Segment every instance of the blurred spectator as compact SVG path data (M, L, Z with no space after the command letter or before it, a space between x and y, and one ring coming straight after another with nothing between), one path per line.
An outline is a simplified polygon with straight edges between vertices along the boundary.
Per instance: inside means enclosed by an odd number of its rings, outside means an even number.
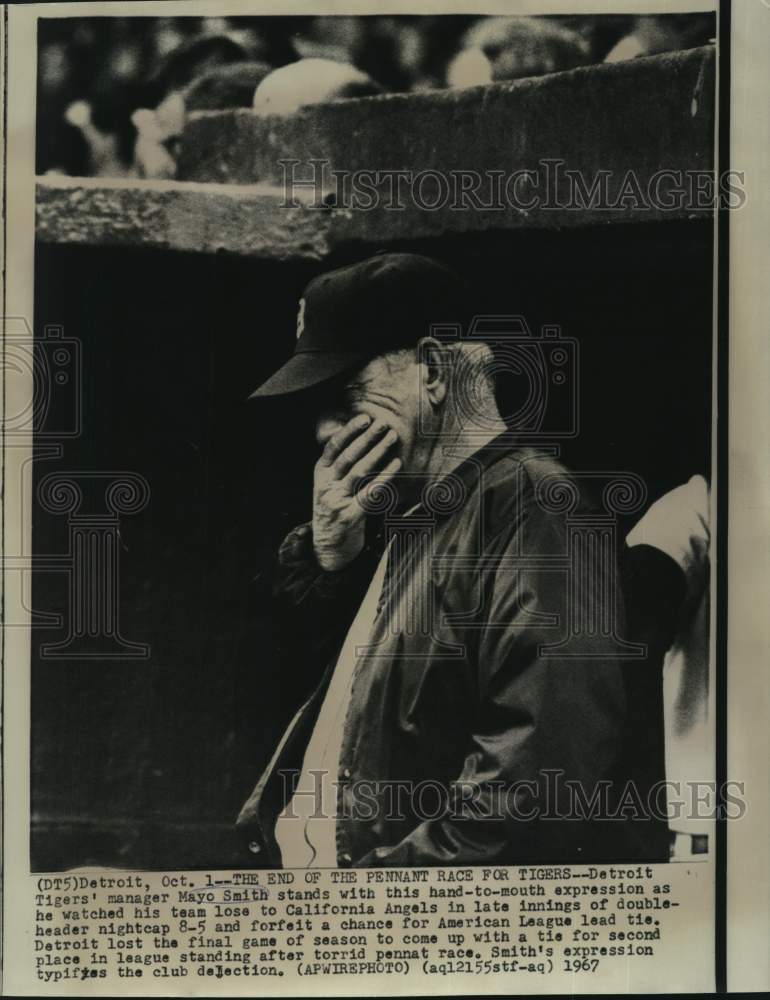
M573 68L591 60L591 49L587 40L579 33L550 19L537 17L492 17L484 19L470 29L463 40L462 50L449 66L447 72L447 84L460 87L540 75Z
M173 90L155 109L141 108L132 113L131 120L136 129L132 170L138 177L157 179L172 179L176 172L176 154L186 115L183 93Z
M65 112L65 121L80 132L86 147L87 173L93 176L121 176L129 173L119 154L119 140L115 134L101 131L94 123L91 104L81 100L72 103Z
M171 91L155 109L136 109L131 118L137 132L133 160L133 170L138 177L166 179L175 177L178 146L188 113L204 110L210 111L236 107L250 107L256 87L273 69L266 63L243 61L208 69L199 76L194 77L186 87Z
M214 68L247 59L247 53L242 45L226 34L217 35L206 33L176 46L163 57L149 81L147 87L147 99L149 106L154 107L173 92L182 90L195 78Z
M588 46L590 54L590 63L601 63L607 54L618 41L631 30L636 19L634 16L613 14L611 15L553 15L550 19L580 35Z
M253 109L260 114L289 114L305 106L339 99L374 95L382 92L382 88L367 76L349 63L320 58L306 58L277 69L270 73L257 87L253 100Z
M232 107L249 107L258 84L270 73L272 67L269 63L246 60L247 50L230 36L208 31L172 49L160 63L147 88L148 106L135 110L130 117L137 133L133 154L133 171L138 177L167 179L175 177L178 146L188 112L196 110L217 110Z
M647 55L651 55L667 51L685 49L705 44L715 37L715 20L712 14L687 15L641 16L634 18L631 29L612 49L604 60L608 62L616 62Z

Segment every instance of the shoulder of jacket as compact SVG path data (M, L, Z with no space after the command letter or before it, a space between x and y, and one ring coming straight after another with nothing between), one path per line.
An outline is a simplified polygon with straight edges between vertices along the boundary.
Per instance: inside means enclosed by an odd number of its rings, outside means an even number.
M547 453L530 449L518 449L505 454L484 470L477 484L488 527L493 532L509 523L517 517L526 516L533 508L542 509L538 499L552 483L552 489L557 489L560 484L572 484L570 472L556 459Z

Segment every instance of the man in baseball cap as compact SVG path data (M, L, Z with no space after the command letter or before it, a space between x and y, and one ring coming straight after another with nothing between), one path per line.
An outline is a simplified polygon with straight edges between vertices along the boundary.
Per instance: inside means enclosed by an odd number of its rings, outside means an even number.
M319 684L293 720L237 822L254 862L268 867L421 866L647 857L659 847L621 821L596 829L589 823L535 823L501 806L517 797L495 797L489 789L534 785L549 768L583 781L588 792L624 758L625 708L622 672L603 631L571 637L569 656L557 655L570 621L596 621L595 595L611 594L615 576L597 559L596 586L576 588L579 607L569 610L564 579L551 568L569 549L567 516L537 504L538 482L568 475L552 458L515 450L496 403L488 346L455 330L462 321L461 281L448 267L426 257L389 252L318 277L306 287L300 306L293 358L255 392L257 398L293 395L313 419L321 454L314 468L312 519L290 532L280 548L271 610L288 679L299 664L315 664ZM428 781L447 794L446 810L425 809L420 800L393 803L394 788L418 789ZM454 796L459 786L478 790L478 812L454 814Z
M375 491L401 472L400 501L407 501L417 477L436 475L448 465L442 451L456 417L446 395L456 357L451 353L464 319L464 295L462 279L448 266L422 255L382 252L366 260L319 275L307 285L300 300L295 351L290 359L249 397L259 399L297 397L315 421L316 438L323 452L315 471L313 545L320 566L328 572L341 568L359 553L364 543L365 509L359 499L362 485ZM505 429L495 409L485 439ZM474 345L479 361L487 345Z

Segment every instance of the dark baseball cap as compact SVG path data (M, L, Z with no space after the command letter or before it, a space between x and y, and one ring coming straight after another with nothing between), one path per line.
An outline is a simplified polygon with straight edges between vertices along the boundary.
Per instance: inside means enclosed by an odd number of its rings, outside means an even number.
M366 260L330 271L313 279L304 289L297 319L297 341L293 355L279 370L253 392L249 398L275 397L313 388L354 370L378 355L416 345L420 338L431 335L433 324L449 327L464 323L465 296L464 283L455 271L436 260L418 254L382 252Z

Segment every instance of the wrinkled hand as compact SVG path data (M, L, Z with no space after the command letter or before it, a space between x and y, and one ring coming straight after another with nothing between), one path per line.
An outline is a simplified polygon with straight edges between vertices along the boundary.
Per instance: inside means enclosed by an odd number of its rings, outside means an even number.
M369 489L392 478L401 466L401 459L395 458L387 462L387 454L396 442L398 434L381 421L372 421L368 416L360 415L351 420L329 439L315 467L313 507L313 543L316 557L320 566L327 571L339 570L353 560L362 550L365 538L365 509L356 495L365 477L377 474L371 482Z

